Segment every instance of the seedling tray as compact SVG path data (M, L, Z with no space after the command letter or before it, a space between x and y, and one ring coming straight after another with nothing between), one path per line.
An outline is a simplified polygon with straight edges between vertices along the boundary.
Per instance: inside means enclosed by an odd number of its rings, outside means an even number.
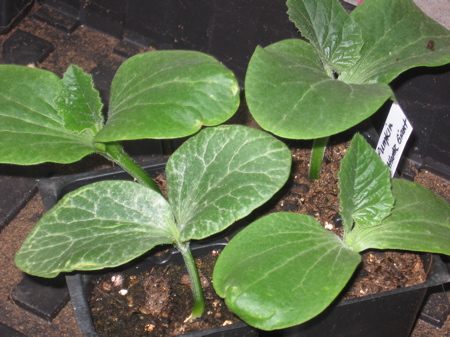
M26 13L30 6L33 4L34 0L0 0L0 34L4 34L8 32Z

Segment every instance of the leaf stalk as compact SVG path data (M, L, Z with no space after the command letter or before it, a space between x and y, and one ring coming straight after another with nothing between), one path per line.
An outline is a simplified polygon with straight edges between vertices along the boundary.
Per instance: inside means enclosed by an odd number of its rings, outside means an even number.
M194 304L190 318L191 320L196 318L201 317L205 309L205 301L202 287L201 282L196 264L189 246L189 242L181 243L183 242L176 242L176 246L181 253L183 257L185 263L190 277L191 283L191 287L193 295L194 300Z
M100 151L98 152L110 160L111 160L117 164L134 178L138 182L143 185L148 187L160 193L159 189L150 177L143 168L138 165L130 156L126 154L119 142L112 142L110 143L100 143L104 145L104 151ZM98 145L97 148L100 149Z
M313 143L311 156L310 163L310 179L318 179L320 176L320 172L322 164L324 154L328 141L329 137L322 137L324 138L320 138L314 139Z

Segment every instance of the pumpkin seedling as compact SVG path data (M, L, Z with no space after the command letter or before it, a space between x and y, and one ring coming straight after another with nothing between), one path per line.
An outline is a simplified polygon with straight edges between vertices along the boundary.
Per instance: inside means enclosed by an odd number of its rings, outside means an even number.
M62 80L49 71L12 65L0 65L0 163L30 165L44 162L71 163L91 153L98 153L117 163L141 184L129 181L104 181L81 188L68 194L41 219L25 240L15 259L17 266L27 273L43 277L55 277L58 273L76 270L92 270L121 265L141 255L157 245L173 244L181 251L191 276L195 302L192 314L194 318L203 314L204 302L200 281L189 247L190 240L205 238L224 229L269 199L286 182L290 168L290 152L284 144L267 133L240 126L225 126L203 130L180 147L169 160L167 166L168 201L164 198L147 173L123 151L119 141L148 138L176 138L194 134L203 126L214 126L226 121L236 110L239 104L239 86L233 74L215 59L202 53L189 51L158 51L134 56L123 63L113 79L106 123L102 114L102 104L91 77L75 66L69 67Z
M203 126L213 126L223 123L235 113L239 104L239 87L233 73L209 55L192 51L156 51L132 56L121 65L112 82L106 123L102 113L103 106L98 92L93 86L92 77L76 66L70 66L62 79L50 71L14 65L0 65L0 163L31 165L45 162L68 163L74 162L92 153L98 153L115 162L142 184L157 189L153 182L141 168L124 152L119 142L125 140L175 138L187 136L195 133Z
M356 134L342 161L339 174L341 213L343 219L344 233L343 239L327 230L311 216L284 212L270 214L255 221L236 235L222 252L216 264L213 275L214 286L218 294L224 298L228 307L250 325L266 330L280 329L300 324L314 317L328 307L350 280L361 260L360 253L368 249L394 249L450 255L450 204L422 186L405 180L390 178L390 171L360 134Z
M15 257L15 264L26 273L43 277L53 277L62 272L77 270L94 270L121 265L145 253L157 245L174 244L181 252L190 275L194 299L193 318L201 316L204 310L204 300L200 280L189 246L189 241L204 239L223 230L271 198L285 184L290 172L291 154L286 145L267 133L243 126L229 125L205 129L185 142L168 160L166 170L168 195L167 199L158 192L132 181L103 181L88 185L66 195L49 211L44 215L27 237Z
M308 42L300 39L288 39L263 47L257 47L250 60L245 80L245 93L250 112L261 127L281 137L293 139L314 139L313 152L310 173L313 178L318 177L325 147L329 136L345 131L371 116L390 98L395 97L388 84L404 71L417 66L438 66L450 63L450 32L427 16L410 0L375 0L365 1L348 14L337 0L287 0L289 18Z

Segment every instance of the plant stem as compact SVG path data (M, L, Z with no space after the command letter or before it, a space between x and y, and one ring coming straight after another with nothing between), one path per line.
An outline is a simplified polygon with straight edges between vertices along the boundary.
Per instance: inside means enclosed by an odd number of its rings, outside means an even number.
M320 138L314 139L312 149L310 164L310 178L313 179L318 179L320 176L320 169L321 171L322 162L324 154L329 137L322 137L324 138Z
M205 309L205 301L200 279L197 267L191 251L189 246L189 242L181 243L183 242L177 242L176 245L182 255L184 260L190 277L191 283L191 287L193 295L194 300L194 304L190 318L190 319L194 319L200 317L203 313Z
M97 147L102 155L111 160L117 164L123 169L127 172L137 181L141 184L150 188L156 191L160 192L159 188L156 185L147 173L129 156L125 153L121 145L117 142L112 142L110 143L106 143L96 144Z

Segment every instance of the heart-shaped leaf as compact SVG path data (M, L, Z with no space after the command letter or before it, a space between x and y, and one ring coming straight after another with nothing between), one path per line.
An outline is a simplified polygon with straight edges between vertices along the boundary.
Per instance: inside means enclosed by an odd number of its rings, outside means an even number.
M382 162L380 158L360 134L356 134L353 139L350 146L342 160L339 175L339 180L340 190L339 197L341 204L341 214L345 224L350 231L353 227L353 222L355 222L355 226L374 226L380 224L382 220L389 215L394 204L394 198L391 191L390 172L389 167Z
M180 241L205 238L222 230L243 217L268 200L285 184L290 172L291 154L286 145L269 134L255 129L236 125L228 125L205 129L200 133L186 141L169 159L166 168L168 195L181 234Z
M78 270L93 270L121 265L141 255L156 245L173 242L173 233L171 229L176 228L170 206L161 194L139 184L127 181L104 181L85 186L68 194L54 207L44 215L26 239L15 257L15 263L22 270L33 275L45 277L55 277L59 272Z
M237 109L239 102L239 87L237 81L232 72L211 56L199 52L189 51L155 51L150 53L139 54L125 61L119 69L112 83L110 105L107 124L97 135L96 142L106 142L147 138L175 138L190 135L198 131L203 125L210 126L217 125L229 119Z
M351 13L354 20L361 28L364 44L361 50L361 58L353 67L340 74L340 79L349 83L366 83L381 82L388 83L407 69L419 66L437 66L446 64L450 62L450 31L445 28L427 16L416 6L412 0L372 0L364 2Z
M92 133L80 132L87 124L74 132L66 129L66 125L71 123L64 116L65 112L59 111L54 101L64 88L61 81L54 73L44 70L13 65L0 65L0 72L0 158L0 162L5 163L27 165L36 164L48 161L62 163L68 163L76 161L96 151L92 143ZM73 130L77 128L72 124Z
M218 294L224 298L228 307L250 325L266 330L279 329L303 323L323 311L337 296L349 280L360 262L360 256L345 246L335 234L326 230L312 217L294 213L273 213L256 221L237 234L222 252L216 264L213 275L213 284Z
M279 42L264 48L257 47L250 61L245 82L246 98L250 112L261 127L275 134L286 138L301 139L312 139L326 137L343 131L357 124L372 115L393 93L388 85L380 83L359 85L346 83L328 76L313 47L306 42L298 39L292 39Z
M361 36L360 28L346 12L339 2L335 0L322 0L318 1L302 0L287 0L289 18L296 26L304 37L308 39L315 48L323 63L338 73L350 68L359 60L359 52L363 44Z
M352 246L355 251L362 251L370 248L377 249L397 249L427 252L450 255L450 204L423 186L401 179L392 179L392 191L395 198L395 206L390 216L383 220L379 226L373 227L355 228L355 230L349 234L349 242L352 242Z

